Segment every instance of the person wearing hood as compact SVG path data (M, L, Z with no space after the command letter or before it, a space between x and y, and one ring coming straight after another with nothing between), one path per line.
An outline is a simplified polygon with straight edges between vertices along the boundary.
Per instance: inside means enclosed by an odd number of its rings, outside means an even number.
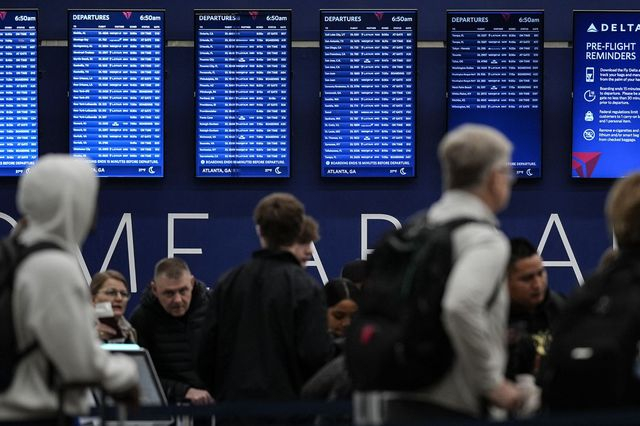
M202 328L208 303L208 292L204 284L196 281L185 261L179 258L164 258L155 265L153 280L143 293L140 303L133 312L130 322L138 333L138 344L149 351L168 400L174 403L186 400L195 405L212 404L214 401L196 372L195 358L199 335Z
M23 217L20 229L16 231L18 241L27 247L42 242L55 243L59 248L42 249L27 257L16 269L12 302L14 325L19 350L23 350L35 344L35 348L20 360L11 386L0 395L0 422L48 425L57 424L59 401L66 416L85 415L89 411L86 385L100 386L108 392L121 397L128 395L135 399L137 394L138 376L135 362L127 356L110 354L102 349L93 325L94 313L86 280L83 276L76 254L94 223L99 183L89 163L84 160L61 154L51 154L42 157L17 183L17 208Z

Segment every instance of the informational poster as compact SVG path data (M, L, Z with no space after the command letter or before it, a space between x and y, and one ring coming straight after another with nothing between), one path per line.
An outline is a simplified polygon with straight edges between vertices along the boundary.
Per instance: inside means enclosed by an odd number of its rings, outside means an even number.
M640 169L640 40L640 11L574 11L573 70L573 131L572 176L578 178L618 178Z
M164 127L164 11L70 10L68 16L69 21L70 119L70 151L74 156L86 158L94 163L97 175L103 177L163 177Z
M38 69L37 50L38 46L37 25L37 10L0 10L0 176L14 176L22 174L36 161L38 154Z
M417 12L413 10L323 10L320 17L322 77L321 98L321 176L326 177L415 177L416 72L416 46Z
M514 144L512 166L517 178L541 178L543 43L543 11L447 11L447 45L448 67L447 97L448 128L452 129L461 124L470 122L490 125L502 131Z
M290 176L290 72L291 12L282 10L245 10L241 11L195 11L196 67L196 177L254 177L281 178Z

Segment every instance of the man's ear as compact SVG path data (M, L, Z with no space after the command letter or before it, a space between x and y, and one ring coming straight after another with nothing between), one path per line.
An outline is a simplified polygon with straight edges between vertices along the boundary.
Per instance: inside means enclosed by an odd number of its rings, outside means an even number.
M260 226L261 225L256 224L255 227L256 234L259 238L262 237Z
M152 292L156 297L158 296L157 291L157 287L154 281L152 280L150 283L150 287Z
M487 179L486 184L486 188L490 194L494 194L498 189L499 181L499 176L500 172L496 169L494 168L489 171L489 172L486 179Z

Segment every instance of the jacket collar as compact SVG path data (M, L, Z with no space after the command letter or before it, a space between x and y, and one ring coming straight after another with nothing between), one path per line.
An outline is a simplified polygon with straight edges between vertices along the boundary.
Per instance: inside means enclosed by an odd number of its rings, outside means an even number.
M255 259L271 259L285 262L289 262L294 264L299 265L299 263L295 256L291 252L284 250L261 249L254 252L251 256Z

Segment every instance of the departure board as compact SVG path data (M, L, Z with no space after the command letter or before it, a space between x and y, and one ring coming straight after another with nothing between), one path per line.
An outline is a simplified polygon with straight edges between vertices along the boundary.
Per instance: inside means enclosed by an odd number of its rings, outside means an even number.
M573 122L572 178L616 178L625 176L640 169L640 65L640 43L637 38L640 33L640 11L575 11L573 26Z
M37 50L38 46L37 27L37 10L0 10L0 176L13 176L20 175L36 161L38 154L38 113Z
M246 10L242 11L195 11L196 48L196 177L252 177L281 178L290 176L290 68L291 12L287 10Z
M448 126L449 130L465 122L487 124L500 130L515 144L511 165L518 178L541 178L543 45L543 11L447 11L448 32L447 37L448 74L447 97Z
M321 109L321 176L326 177L411 177L415 175L416 33L417 25L417 12L413 10L395 11L352 10L322 10L321 17L322 104Z
M103 177L163 177L164 101L164 11L116 11L94 10L86 11L70 10L69 14L70 102L70 150L73 156L86 158L94 163L97 175Z

